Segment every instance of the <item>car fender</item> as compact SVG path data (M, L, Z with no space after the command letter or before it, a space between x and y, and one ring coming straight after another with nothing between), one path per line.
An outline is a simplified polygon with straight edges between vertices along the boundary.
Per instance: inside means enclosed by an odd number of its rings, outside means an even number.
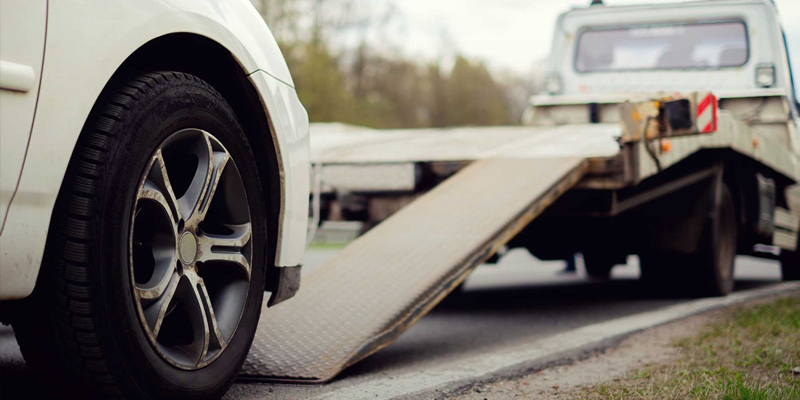
M227 49L241 65L244 74L250 74L273 125L273 135L281 169L282 197L281 224L277 265L292 266L300 264L304 250L308 195L308 129L307 116L295 93L291 76L275 39L253 6L246 0L150 0L133 2L124 0L85 0L73 2L49 1L44 64L38 106L18 190L10 207L0 240L0 299L24 298L33 291L42 258L53 208L75 145L92 108L106 85L125 60L144 44L156 38L173 33L191 33L209 38Z

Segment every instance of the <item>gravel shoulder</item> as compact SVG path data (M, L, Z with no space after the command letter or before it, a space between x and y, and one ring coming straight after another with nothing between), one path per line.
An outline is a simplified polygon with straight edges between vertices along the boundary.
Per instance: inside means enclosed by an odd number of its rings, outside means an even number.
M706 382L697 382L698 376L709 381L721 381L720 376L724 374L742 375L735 370L734 364L757 370L738 360L708 360L713 364L719 363L718 368L695 364L700 351L717 356L717 350L704 341L725 329L737 328L730 322L741 317L742 311L776 302L775 297L747 303L736 307L703 314L667 324L632 335L621 341L618 345L604 351L590 354L584 359L563 365L532 372L515 378L475 384L447 395L442 398L464 400L621 398L683 398L685 394L669 385L675 374L689 374L694 380L682 378L677 386L700 385L703 392L693 393L693 397L703 398L703 394L707 393L713 396L715 388L702 387ZM800 293L779 297L790 304L800 304ZM793 384L800 392L800 378L791 378L787 381L790 388ZM800 344L793 346L789 344L787 353L800 352ZM722 337L727 341L741 344L741 338ZM686 370L693 367L701 370L700 375ZM752 378L759 381L764 379L763 374ZM662 388L653 388L653 382L657 382Z

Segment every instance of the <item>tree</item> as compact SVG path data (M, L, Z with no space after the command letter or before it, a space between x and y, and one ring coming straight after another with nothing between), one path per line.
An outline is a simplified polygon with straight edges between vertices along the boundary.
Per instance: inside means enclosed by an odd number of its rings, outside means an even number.
M447 125L500 125L509 123L509 112L505 102L505 95L502 88L495 82L484 65L480 63L473 64L463 57L458 57L448 80L446 87L448 100L445 112Z
M283 46L288 65L291 71L298 95L308 112L313 122L350 121L357 113L357 102L352 92L346 88L344 74L339 68L337 60L330 53L324 43L309 42Z
M341 122L377 128L398 128L441 127L459 125L497 125L511 122L507 96L503 87L494 80L484 64L458 57L451 71L443 73L437 64L424 65L407 58L387 45L370 46L369 33L376 29L384 29L395 17L391 3L386 0L253 0L262 15L270 26L283 52L293 76L298 96L305 106L312 122ZM332 48L340 36L360 38L360 44L352 50Z

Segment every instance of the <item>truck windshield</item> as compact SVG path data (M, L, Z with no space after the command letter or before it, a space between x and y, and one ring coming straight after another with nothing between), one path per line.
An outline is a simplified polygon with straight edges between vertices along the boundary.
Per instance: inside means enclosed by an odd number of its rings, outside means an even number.
M575 68L580 72L593 72L637 70L690 69L737 67L746 64L749 54L746 24L739 22L700 23L696 24L667 24L614 29L592 30L585 31L579 36Z

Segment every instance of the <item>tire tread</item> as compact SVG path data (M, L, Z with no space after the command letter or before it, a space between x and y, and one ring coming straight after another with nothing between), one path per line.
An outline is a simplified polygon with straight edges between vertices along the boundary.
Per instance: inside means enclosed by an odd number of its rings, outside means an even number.
M100 296L91 284L92 268L92 244L88 241L96 232L97 211L99 207L101 180L106 160L117 139L115 133L120 125L148 92L166 84L183 84L190 82L194 87L216 92L208 83L192 75L167 72L151 72L135 77L119 88L110 98L84 130L80 137L54 212L54 220L59 217L61 222L48 238L48 249L52 249L54 269L55 307L51 311L57 326L54 330L58 348L63 349L66 366L72 374L82 379L91 395L121 398L123 392L120 379L112 373L107 353L104 349L104 339L98 330L100 312L98 303L91 300ZM22 352L28 362L41 365L50 355L44 354L32 336L42 336L41 332L30 332L39 328L20 319L14 325Z

